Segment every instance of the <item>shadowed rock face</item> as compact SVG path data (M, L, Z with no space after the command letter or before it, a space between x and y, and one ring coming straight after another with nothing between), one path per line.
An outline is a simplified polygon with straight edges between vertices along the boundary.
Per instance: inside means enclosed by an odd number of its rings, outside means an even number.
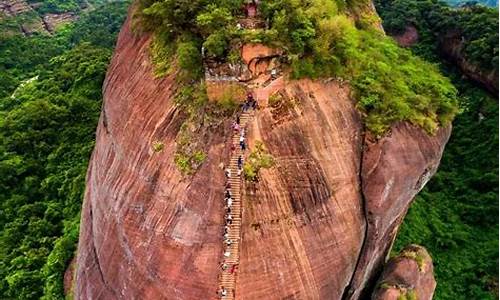
M251 121L247 132L250 149L260 140L276 162L273 168L261 170L258 183L245 183L243 195L243 219L236 293L238 299L357 299L372 285L381 269L402 219L412 199L435 171L451 128L442 129L434 136L429 136L416 127L403 123L393 126L391 134L376 142L365 133L348 86L334 81L287 81L281 77L254 93L262 108ZM212 129L204 139L207 159L193 176L182 176L174 164L175 138L185 117L172 99L176 89L173 77L154 80L148 54L149 36L132 34L129 20L123 27L104 85L104 104L98 128L96 145L89 167L82 216L74 295L78 299L211 299L217 289L220 259L222 254L223 195L224 175L218 164L229 161L231 132L228 119L222 126ZM163 150L154 153L151 146L157 140L164 144ZM269 95L277 96L270 102Z
M425 248L415 245L411 245L404 248L399 255L389 260L383 271L372 298L374 300L397 300L399 297L407 295L407 299L412 299L408 296L413 295L416 299L423 300L428 300L432 299L436 284L433 272L433 265L432 260Z

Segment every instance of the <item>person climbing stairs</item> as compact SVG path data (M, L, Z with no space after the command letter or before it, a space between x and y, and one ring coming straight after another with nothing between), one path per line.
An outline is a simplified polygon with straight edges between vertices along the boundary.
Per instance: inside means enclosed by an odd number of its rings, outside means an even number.
M232 143L235 147L231 154L229 168L229 172L226 171L226 176L230 187L229 189L232 201L230 207L230 212L226 214L225 219L228 230L224 242L224 253L221 267L222 272L219 278L219 288L218 293L223 300L235 299L235 292L237 272L239 261L239 253L241 238L242 210L242 205L240 195L241 191L242 179L243 174L238 165L238 159L244 157L244 148L240 146L241 132L245 132L246 126L253 115L253 111L249 109L243 111L239 117L239 129L233 131Z

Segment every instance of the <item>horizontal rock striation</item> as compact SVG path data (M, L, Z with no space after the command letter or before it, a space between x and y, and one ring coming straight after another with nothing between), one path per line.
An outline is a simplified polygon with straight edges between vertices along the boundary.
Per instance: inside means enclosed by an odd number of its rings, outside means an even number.
M50 32L54 32L58 26L69 23L77 19L78 17L75 13L71 12L66 12L68 13L64 13L56 14L50 13L43 16L43 21L47 30Z
M28 3L24 0L0 0L0 17L3 15L9 17L15 16L24 13L32 11L32 9Z

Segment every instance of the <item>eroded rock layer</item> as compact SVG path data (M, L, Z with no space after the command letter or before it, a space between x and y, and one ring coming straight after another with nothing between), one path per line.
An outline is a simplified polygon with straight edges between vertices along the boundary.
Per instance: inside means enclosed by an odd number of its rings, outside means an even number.
M236 299L359 299L376 280L404 215L412 199L435 171L451 128L442 129L433 137L420 129L405 123L396 124L389 135L377 141L364 132L361 118L350 95L349 87L334 80L316 81L289 81L281 75L254 92L261 107L252 120L247 132L250 152L259 140L274 158L275 164L271 169L262 169L257 183L246 182L242 196L243 212L242 236L236 286ZM186 116L173 100L177 87L173 75L162 79L154 79L148 54L149 36L132 33L129 19L122 30L104 85L104 103L98 128L96 146L89 166L78 253L75 289L76 299L212 299L217 289L222 240L224 172L218 167L229 160L231 133L228 120L208 131L202 140L207 159L192 176L181 175L174 162L175 139ZM152 145L160 141L163 146L154 151Z

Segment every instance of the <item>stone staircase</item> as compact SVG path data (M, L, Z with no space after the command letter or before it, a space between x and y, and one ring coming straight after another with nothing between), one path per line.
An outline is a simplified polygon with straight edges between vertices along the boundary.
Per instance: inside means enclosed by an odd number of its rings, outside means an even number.
M227 269L222 269L222 273L219 277L219 297L224 300L235 299L236 278L238 273L237 268L232 266L238 266L239 262L239 253L241 238L242 210L242 205L240 196L241 190L243 171L239 177L238 174L238 157L241 155L244 159L244 151L242 151L239 144L240 138L240 131L233 131L232 142L236 149L231 154L230 163L229 167L231 171L231 177L227 179L231 186L230 191L233 202L232 201L231 211L232 223L229 227L228 234L231 243L228 247L224 241L224 252L229 251L230 255L229 257L223 256L222 264L227 264ZM248 111L244 112L240 115L240 127L246 131L246 125L253 115L252 111L250 108ZM222 290L225 290L225 295L222 295ZM227 215L224 214L224 221ZM227 206L225 202L223 206Z

